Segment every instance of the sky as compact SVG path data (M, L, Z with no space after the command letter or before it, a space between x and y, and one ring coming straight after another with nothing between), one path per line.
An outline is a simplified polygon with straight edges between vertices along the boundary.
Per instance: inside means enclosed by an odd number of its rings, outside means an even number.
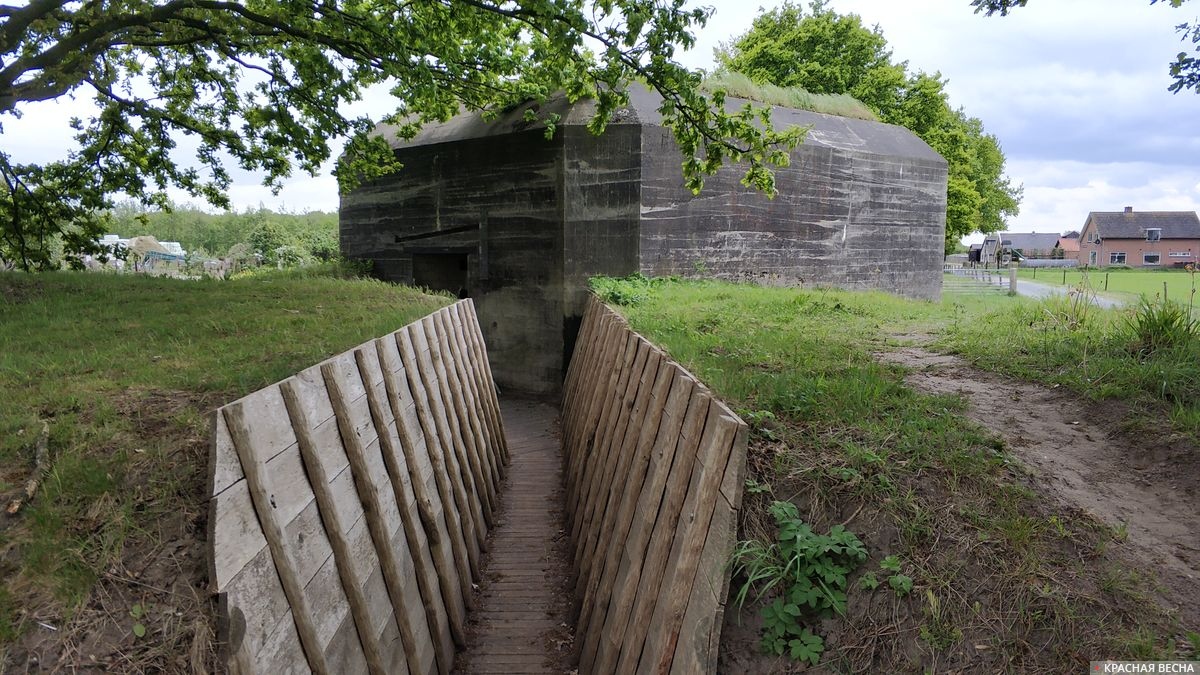
M1171 95L1168 63L1184 48L1174 28L1179 23L1197 19L1195 3L1176 10L1164 2L1151 6L1148 0L1058 0L1034 3L1003 18L975 14L968 0L832 0L830 7L841 13L858 13L867 25L878 25L891 46L894 60L907 61L910 70L939 71L946 80L951 104L982 120L987 131L997 137L1007 157L1007 175L1025 189L1020 214L1009 221L1009 231L1059 233L1081 227L1089 211L1114 211L1130 205L1137 210L1200 210L1200 95L1191 90ZM67 150L69 118L87 112L84 102L65 100L25 107L21 120L6 120L3 143L19 162L60 158ZM337 209L337 186L327 165L320 176L298 175L287 181L278 196L261 185L261 177L238 171L229 195L236 208L263 206L294 211ZM697 46L679 58L691 68L711 69L713 48L747 30L762 8L779 4L738 0L700 0L716 12L697 36ZM361 105L366 111L384 113L385 97L371 96Z

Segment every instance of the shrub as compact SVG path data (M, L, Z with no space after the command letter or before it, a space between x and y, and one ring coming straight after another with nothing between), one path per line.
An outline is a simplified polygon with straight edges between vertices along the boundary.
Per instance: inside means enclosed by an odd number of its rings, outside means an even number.
M644 301L650 297L654 289L663 283L664 279L649 278L639 273L635 273L627 277L622 278L606 277L594 277L589 280L590 287L604 302L621 306L632 306Z

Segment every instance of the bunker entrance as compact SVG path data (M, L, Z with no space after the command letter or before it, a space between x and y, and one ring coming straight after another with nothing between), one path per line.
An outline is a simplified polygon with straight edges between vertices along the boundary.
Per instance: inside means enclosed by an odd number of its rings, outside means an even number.
M414 253L412 257L412 272L414 285L450 292L460 299L469 297L469 268L468 253Z

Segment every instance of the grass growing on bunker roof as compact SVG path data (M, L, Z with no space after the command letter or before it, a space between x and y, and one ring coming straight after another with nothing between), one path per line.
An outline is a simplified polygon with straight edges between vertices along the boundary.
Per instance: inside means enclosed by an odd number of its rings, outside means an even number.
M1176 620L1147 599L1157 592L1152 578L1126 569L1110 554L1121 534L1085 514L1042 499L1024 468L1007 453L1003 441L964 418L962 398L921 394L904 385L901 367L881 364L872 356L899 332L935 330L975 316L1022 306L1025 301L998 296L971 306L910 301L882 294L768 288L713 282L673 281L655 283L637 302L618 307L636 329L668 351L727 401L751 424L750 473L741 522L741 539L771 542L776 530L766 510L774 499L797 503L802 519L818 532L843 524L865 542L871 558L850 581L846 616L819 623L826 644L821 665L837 672L964 670L975 672L1054 672L1085 666L1093 658L1176 658ZM903 594L861 575L882 575L880 562L898 560L913 587ZM770 595L744 608L741 618L750 624ZM723 650L736 649L727 623Z
M723 90L729 96L765 104L792 108L830 115L873 121L879 121L878 116L867 106L851 96L844 94L814 94L800 87L784 87L763 83L757 83L747 76L737 72L721 71L707 76L701 84L702 88L710 91Z
M210 410L285 377L324 358L391 331L451 301L415 290L366 280L348 280L304 274L266 274L235 281L192 281L92 273L0 274L0 509L21 493L34 465L34 447L44 421L49 429L49 469L34 498L15 516L0 516L0 672L99 670L113 672L212 670L212 610L204 555L207 509L206 482Z

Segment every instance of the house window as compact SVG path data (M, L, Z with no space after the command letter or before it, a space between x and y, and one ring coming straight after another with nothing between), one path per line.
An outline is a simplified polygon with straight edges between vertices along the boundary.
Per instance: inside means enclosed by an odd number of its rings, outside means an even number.
M1089 264L1093 266L1097 265L1097 251L1094 250L1089 253Z
M1168 254L1169 257L1174 258L1191 258L1192 256L1191 251L1170 251Z
M1161 256L1159 253L1143 253L1143 265L1148 266L1155 266L1160 264Z
M1161 238L1161 228L1146 228L1146 241L1159 241Z
M1087 237L1087 242L1089 243L1093 243L1094 241L1094 236L1095 236L1093 232L1088 232Z
M1111 252L1109 264L1126 264L1126 252Z

